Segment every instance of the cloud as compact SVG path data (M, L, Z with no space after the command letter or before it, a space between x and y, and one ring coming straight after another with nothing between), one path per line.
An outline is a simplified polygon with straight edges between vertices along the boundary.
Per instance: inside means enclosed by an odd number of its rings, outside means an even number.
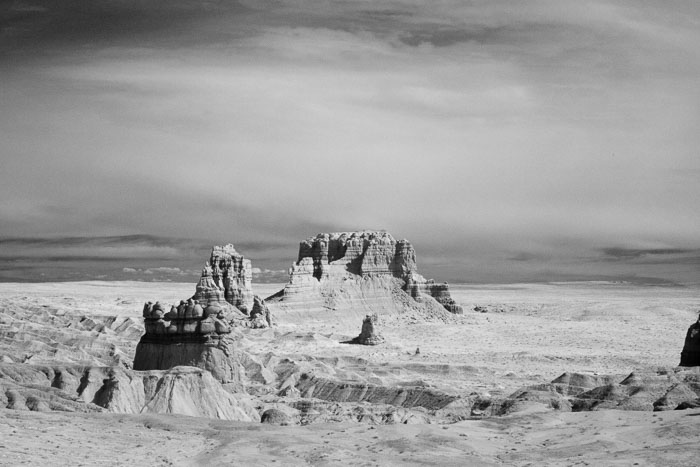
M392 1L364 2L201 2L182 0L160 4L135 0L93 3L34 0L29 11L10 8L1 13L6 43L1 48L3 170L0 174L0 235L7 237L120 237L136 232L158 237L194 238L202 245L232 241L255 255L260 269L278 270L295 255L295 242L319 231L383 228L413 241L419 250L444 259L464 254L496 262L513 257L523 266L580 255L595 255L612 244L628 250L657 241L672 249L696 249L700 219L696 214L700 189L691 174L700 169L697 157L700 92L696 82L700 69L698 4L683 1L671 8L661 1L531 2ZM0 256L39 256L50 249L53 258L181 258L183 244L127 243L9 244ZM194 268L194 254L188 264L162 266Z
M87 237L0 238L0 258L41 258L45 259L58 258L66 260L73 258L77 260L92 259L97 260L101 259L152 258L176 258L183 255L183 250L202 247L202 245L188 240L174 239L144 235L131 235L125 236Z
M610 248L606 248L602 250L605 256L615 259L633 259L648 256L663 256L683 254L691 252L692 250L668 248L644 249L616 248L612 247Z

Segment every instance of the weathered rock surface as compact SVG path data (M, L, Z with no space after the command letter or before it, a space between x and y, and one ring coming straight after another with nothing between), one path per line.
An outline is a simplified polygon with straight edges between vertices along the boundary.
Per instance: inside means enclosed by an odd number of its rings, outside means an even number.
M196 294L191 298L204 305L217 304L222 305L229 303L245 314L249 313L253 305L252 278L252 267L251 262L236 251L231 243L224 246L214 246L209 259L202 271L200 280L196 287Z
M137 413L152 413L175 414L243 421L259 421L259 415L247 397L229 393L206 371L190 367L177 367L167 371L132 371L116 367L58 367L21 364L0 365L0 408L19 410L46 411Z
M240 383L242 379L240 367L235 357L236 345L235 338L229 335L221 335L214 332L204 336L191 337L185 340L181 336L165 337L156 336L153 340L148 334L144 335L137 346L133 368L140 371L151 370L166 370L178 366L186 366L197 367L209 371L219 381L223 383Z
M198 282L195 294L191 299L180 301L179 305L166 306L160 303L147 302L143 309L145 333L137 345L134 360L134 370L164 370L178 366L191 366L207 370L222 383L240 384L242 379L240 367L235 354L235 339L231 334L234 327L266 328L271 325L270 311L261 297L253 296L251 286L251 263L236 251L232 244L215 246Z
M281 425L289 425L293 423L291 418L288 414L281 410L276 408L272 408L263 412L261 418L261 422L263 423Z
M683 348L681 355L680 366L690 367L693 366L700 366L700 316L697 321L690 326L687 332Z
M377 328L379 319L377 314L367 315L363 321L360 335L351 342L363 345L377 345L385 342L384 337L379 333Z
M577 395L573 401L573 407L574 411L589 410L614 409L629 410L665 410L674 409L682 402L700 397L700 375L697 371L678 369L660 369L656 371L642 371L634 372L618 383L607 384Z
M563 396L559 393L554 385L549 384L531 386L519 390L512 394L498 406L495 415L506 415L511 413L528 411L555 410L567 412L572 410L571 403Z
M590 375L575 373L565 373L549 384L535 385L522 388L509 396L498 404L493 414L500 415L517 411L527 410L533 406L532 402L539 404L542 408L546 408L563 411L590 411L608 409L646 411L658 411L689 407L700 397L700 368L686 369L680 368L670 369L660 368L654 371L636 371L621 380L617 377L610 375Z
M619 379L611 375L597 375L581 373L564 373L550 383L555 387L556 391L564 396L575 396L600 386L612 384Z
M448 284L437 284L418 274L415 249L407 240L395 240L391 234L383 231L360 231L356 232L322 233L301 242L297 261L290 267L290 280L283 290L267 299L268 303L276 309L291 311L322 312L332 310L342 310L356 315L406 311L405 303L396 300L397 290L412 299L413 305L427 312L434 311L436 304L453 313L461 313L463 309L451 299Z
M372 404L383 404L406 408L421 407L434 410L441 409L459 397L424 387L414 387L384 386L367 383L339 382L339 381L310 374L302 373L295 386L303 398L313 398L337 402L368 402Z
M265 302L261 297L255 295L254 297L252 309L250 313L250 321L251 327L256 329L265 328L272 326L270 311Z

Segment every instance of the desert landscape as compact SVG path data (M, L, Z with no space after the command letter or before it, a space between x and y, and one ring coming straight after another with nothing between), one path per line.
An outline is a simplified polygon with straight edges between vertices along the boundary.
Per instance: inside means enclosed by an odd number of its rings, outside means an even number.
M687 0L175 0L1 0L0 5L0 465L141 466L239 465L696 466L700 457L700 131L700 2Z
M696 320L700 302L697 288L684 286L643 286L626 283L594 282L493 285L450 285L451 311L425 293L398 299L386 279L392 274L409 274L415 282L432 284L417 274L413 249L381 233L355 233L365 239L361 268L371 264L373 273L354 274L350 252L332 261L322 252L324 277L314 277L314 268L293 267L289 284L253 284L245 280L250 264L231 246L215 247L193 295L215 307L230 329L205 345L180 333L145 336L141 305L158 296L162 303L176 304L193 292L193 284L153 282L0 283L2 446L2 464L165 465L260 464L269 465L402 465L695 465L700 370L677 367L688 326ZM358 337L365 312L375 312L372 331L383 338L366 346L352 340ZM238 316L220 314L234 300L268 297ZM255 319L260 303L268 309L271 325ZM330 238L330 250L338 233L307 239L312 246ZM333 308L318 305L319 298L326 304L329 290L336 290ZM306 264L303 241L297 265ZM408 267L397 260L399 256L409 258Z

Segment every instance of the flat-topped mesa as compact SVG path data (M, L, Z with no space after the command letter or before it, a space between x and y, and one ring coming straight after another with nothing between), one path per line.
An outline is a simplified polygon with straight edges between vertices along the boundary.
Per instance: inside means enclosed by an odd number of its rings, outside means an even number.
M292 268L300 266L305 270L312 264L313 269L312 276L319 280L327 276L330 271L329 265L343 265L348 272L364 276L391 275L398 278L405 279L412 273L417 272L414 249L408 240L395 240L392 235L384 231L360 231L358 232L320 233L315 237L310 237L300 243L298 259Z
M209 261L205 264L193 298L201 303L228 303L234 306L247 315L251 311L253 304L252 281L252 271L251 262L236 251L233 244L222 246L213 246Z
M449 285L427 280L418 274L415 250L409 241L404 239L398 241L387 231L366 231L322 233L300 242L298 259L290 269L290 281L281 294L276 297L278 301L307 297L320 293L318 288L325 283L357 278L368 279L381 279L384 287L388 287L388 279L401 281L401 288L418 302L426 295L435 298L444 308L453 313L461 313L463 309L450 298ZM321 294L335 293L333 289ZM338 286L337 290L344 290L343 286ZM371 293L376 291L376 286Z

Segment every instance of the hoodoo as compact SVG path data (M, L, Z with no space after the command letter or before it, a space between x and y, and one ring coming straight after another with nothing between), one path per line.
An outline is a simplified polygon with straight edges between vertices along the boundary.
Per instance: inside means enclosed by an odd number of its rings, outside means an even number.
M379 318L375 313L374 315L367 315L363 321L360 335L353 339L353 343L365 345L377 345L385 342L384 337L377 331Z
M149 302L144 305L143 316L145 323L145 333L138 343L134 360L134 370L163 370L178 366L194 366L208 370L222 383L240 382L240 367L232 357L236 343L232 335L233 327L267 327L271 323L269 312L262 299L253 295L251 285L252 274L251 262L238 253L232 244L213 247L209 260L204 267L193 297L169 308L161 304Z

